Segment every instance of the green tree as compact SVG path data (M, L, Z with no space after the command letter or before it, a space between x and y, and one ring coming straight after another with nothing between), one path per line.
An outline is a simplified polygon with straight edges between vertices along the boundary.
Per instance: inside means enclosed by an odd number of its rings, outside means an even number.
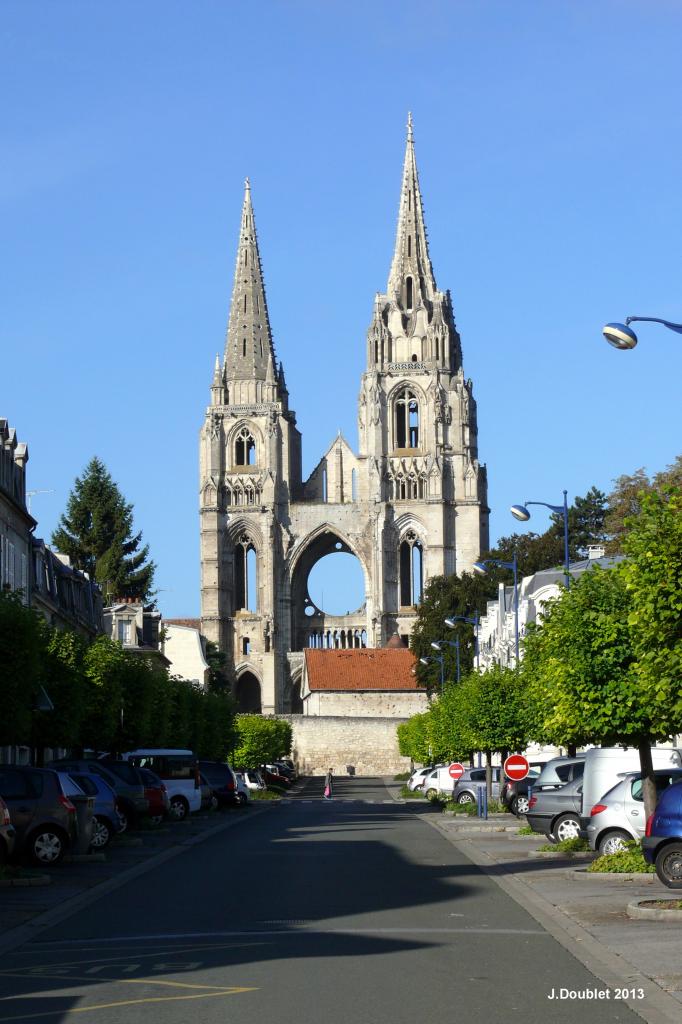
M428 580L422 600L418 607L416 620L410 638L410 647L417 659L416 672L418 681L430 692L437 692L440 687L440 667L435 661L424 667L419 662L419 658L437 656L437 652L431 647L431 643L446 639L454 642L457 637L460 642L460 654L461 674L466 673L474 664L474 629L469 623L459 622L454 630L444 625L444 618L461 615L472 618L476 609L480 614L485 611L488 600L496 594L497 586L494 576L484 577L473 574L464 574L460 577L454 574L450 576L435 576ZM456 679L456 648L444 644L442 651L444 658L444 676L446 681Z
M614 480L614 486L607 500L608 504L605 527L608 538L608 553L622 553L625 549L624 543L628 530L628 519L631 523L641 510L643 497L654 491L660 493L669 487L682 487L682 455L678 455L672 464L650 478L644 468L639 468L631 474L624 474Z
M82 637L74 632L57 630L43 622L41 626L42 632L42 684L53 705L53 710L35 712L35 741L39 751L38 762L42 761L42 747L78 747L80 743L88 694L88 682L85 675L83 663L87 644Z
M0 591L0 745L29 744L32 740L32 711L35 705L41 680L43 635L40 621L36 613L23 605L21 596L18 592Z
M52 543L64 554L68 556L75 567L85 571L101 585L107 598L131 598L142 601L150 597L156 564L148 560L148 544L140 548L142 533L133 533L133 505L127 503L102 462L96 457L90 461L82 477L77 478L67 503L67 508L52 536Z
M630 609L628 619L639 702L646 710L647 734L638 738L642 770L645 777L644 794L648 814L655 807L656 793L648 738L666 739L680 731L682 722L682 489L665 486L661 492L655 490L642 497L639 514L626 520L627 533L623 542L627 557L620 571L628 596Z
M227 667L227 657L218 647L213 641L206 640L205 645L205 657L209 667L209 672L208 687L211 692L218 693L231 693L233 689L231 675Z
M119 752L124 749L123 736L125 678L130 657L119 644L104 636L99 636L86 649L83 660L83 669L87 683L80 745L99 751Z
M429 720L430 712L427 711L410 717L407 721L400 723L397 728L399 751L402 756L410 757L412 761L425 765L431 762L431 749L429 737Z
M235 725L235 744L233 759L236 767L245 769L271 762L289 754L291 747L291 727L287 721L256 715L241 714L236 716Z

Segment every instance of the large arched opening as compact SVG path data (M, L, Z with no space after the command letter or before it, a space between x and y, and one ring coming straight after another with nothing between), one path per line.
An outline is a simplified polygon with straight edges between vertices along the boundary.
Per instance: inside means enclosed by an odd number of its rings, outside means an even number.
M245 671L239 677L236 684L235 693L235 697L237 705L237 709L239 713L245 713L258 714L262 713L261 685L255 674L249 671Z
M366 603L366 573L360 560L347 542L329 527L311 538L297 559L292 576L292 631L293 649L301 650L307 647L324 648L357 648L367 646Z

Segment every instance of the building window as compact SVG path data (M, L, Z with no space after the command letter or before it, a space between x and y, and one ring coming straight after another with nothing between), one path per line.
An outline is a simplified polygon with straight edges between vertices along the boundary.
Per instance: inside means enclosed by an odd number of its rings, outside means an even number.
M400 571L400 605L404 607L409 606L414 606L420 603L422 595L423 577L423 549L414 531L409 531L400 545L399 553Z
M119 620L117 624L117 637L119 642L123 644L129 644L131 641L131 625L130 621Z
M252 465L256 465L256 447L254 439L248 428L243 427L237 435L235 443L235 464L241 466Z
M410 389L406 388L398 394L395 403L395 447L399 449L419 447L419 405L415 394Z
M242 655L250 655L250 638L246 637L242 637Z
M235 547L235 610L257 611L257 560L255 547L248 535L244 534L240 538Z
M406 307L408 311L412 310L413 304L413 280L411 276L406 277Z

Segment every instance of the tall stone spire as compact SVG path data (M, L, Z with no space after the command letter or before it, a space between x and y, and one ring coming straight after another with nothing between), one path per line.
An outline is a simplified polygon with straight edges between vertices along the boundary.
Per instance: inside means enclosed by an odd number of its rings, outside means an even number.
M269 321L249 181L248 177L245 182L245 191L230 312L226 338L224 365L226 382L238 380L266 380L269 362L275 359L271 330Z
M425 299L431 301L437 289L429 254L415 154L411 112L408 116L406 146L395 248L388 281L387 295L406 310L419 307Z

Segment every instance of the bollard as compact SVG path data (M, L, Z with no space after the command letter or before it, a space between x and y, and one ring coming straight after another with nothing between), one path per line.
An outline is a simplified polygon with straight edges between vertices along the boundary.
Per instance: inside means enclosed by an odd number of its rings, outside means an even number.
M482 796L482 801L483 817L486 821L488 818L488 803L487 786L483 786L481 790Z

